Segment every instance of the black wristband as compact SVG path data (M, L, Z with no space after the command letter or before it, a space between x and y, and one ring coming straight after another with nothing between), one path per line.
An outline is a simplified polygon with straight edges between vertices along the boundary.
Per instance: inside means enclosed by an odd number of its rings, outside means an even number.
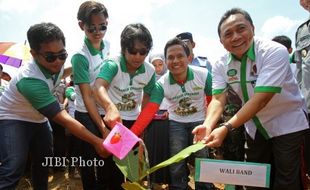
M222 124L219 126L223 126L227 128L229 132L230 131L233 131L234 129L230 123L227 122Z

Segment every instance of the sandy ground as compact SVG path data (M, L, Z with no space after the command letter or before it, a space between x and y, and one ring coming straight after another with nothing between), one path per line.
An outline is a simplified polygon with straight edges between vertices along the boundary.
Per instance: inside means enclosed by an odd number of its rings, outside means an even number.
M79 177L74 177L73 174L69 174L67 170L59 170L55 172L51 172L48 179L49 183L49 189L52 190L83 190L81 180ZM21 180L18 185L17 190L32 190L31 182L30 177L29 175L25 175ZM154 190L168 190L168 185L166 184L154 184L153 189ZM194 183L192 175L193 175L193 171L191 171L189 186L193 189L194 189ZM216 186L219 190L223 190L224 189L224 185L218 184L216 184ZM147 184L147 182L144 183Z
M75 177L73 174L69 174L67 170L59 170L55 172L51 172L48 179L49 183L49 189L52 190L83 190L81 180L79 177ZM21 180L19 183L18 187L15 189L20 190L32 190L31 181L29 176L25 175ZM156 184L153 186L153 190L167 190L169 189L167 184ZM193 176L194 171L192 169L194 168L190 168L191 170L190 180L189 185L190 186L192 190L194 190L194 181L192 176ZM224 190L225 186L226 185L220 184L215 184L218 190ZM310 186L309 185L308 190L310 190ZM147 184L147 182L144 183Z

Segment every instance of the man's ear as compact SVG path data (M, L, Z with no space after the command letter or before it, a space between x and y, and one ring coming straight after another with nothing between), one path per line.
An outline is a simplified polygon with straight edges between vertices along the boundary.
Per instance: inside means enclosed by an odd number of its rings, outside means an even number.
M189 61L190 59L190 65L192 63L193 59L193 57L191 53L188 57Z
M221 37L220 39L220 43L223 44Z
M32 57L36 57L37 54L35 50L31 49L30 52L32 56Z
M293 50L294 49L290 48L288 50L289 54L291 54Z
M192 46L192 48L195 48L195 42L191 42Z
M82 31L84 31L84 25L85 25L83 21L79 20L78 23L79 26Z
M253 34L254 37L255 35L255 28L256 27L252 26Z

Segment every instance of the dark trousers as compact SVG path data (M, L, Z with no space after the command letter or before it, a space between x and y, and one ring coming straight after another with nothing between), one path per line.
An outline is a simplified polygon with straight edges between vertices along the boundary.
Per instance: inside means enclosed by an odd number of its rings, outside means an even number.
M104 164L103 166L86 166L80 167L82 181L84 190L98 190L96 189L105 190L111 190L109 189L118 190L122 190L121 184L123 183L124 179L123 175L117 167L111 156L107 158L101 158L96 152L92 145L84 141L79 140L81 145L79 153L84 161L97 159L98 160L103 160ZM97 136L102 137L101 133L95 124L90 117L88 113L84 113L76 111L75 114L75 118L80 122L91 132Z
M305 136L304 154L304 158L306 163L305 162L306 166L306 171L310 177L310 129L308 129ZM310 127L310 113L308 113L309 125Z
M266 140L257 130L254 141L247 133L246 136L246 160L250 162L268 163L271 164L271 170L270 189L277 190L298 190L302 189L301 178L300 174L301 158L301 147L303 142L304 136L306 131L301 131L280 136L271 138L272 139ZM253 190L264 189L266 188L248 187L247 186L246 190Z
M54 157L65 157L67 154L67 147L65 146L67 141L67 138L65 134L65 128L57 123L51 120L49 121L53 131L53 149Z
M52 130L50 126L47 122L41 123L34 123L16 120L0 120L0 189L15 189L20 179L24 173L24 170L27 162L28 154L30 151L31 159L32 186L34 190L48 190L48 166L43 165L48 157L52 157L52 143L53 139L52 134Z

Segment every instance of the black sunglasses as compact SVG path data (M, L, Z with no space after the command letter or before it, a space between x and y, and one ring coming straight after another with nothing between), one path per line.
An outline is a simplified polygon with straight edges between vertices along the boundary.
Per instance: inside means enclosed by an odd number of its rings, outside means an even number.
M149 53L149 50L147 49L140 49L140 50L132 48L127 48L128 53L134 55L136 55L138 53L142 56L144 56Z
M55 61L56 61L57 58L63 61L64 59L65 61L68 56L67 52L63 52L63 53L56 54L48 53L46 55L39 53L40 55L44 57L47 62L51 63Z
M107 26L105 25L99 25L98 29L97 27L93 25L93 26L88 27L87 30L89 33L102 32L106 30L107 30Z

